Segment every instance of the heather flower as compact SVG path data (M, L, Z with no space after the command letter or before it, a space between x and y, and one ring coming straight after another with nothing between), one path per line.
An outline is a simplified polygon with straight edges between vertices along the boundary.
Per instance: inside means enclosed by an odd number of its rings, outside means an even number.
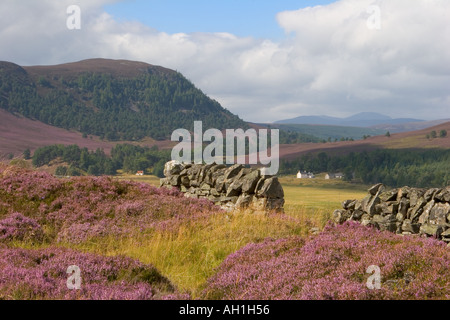
M186 295L178 293L170 282L157 271L153 266L143 264L135 260L124 257L104 257L92 254L78 252L70 249L51 248L43 250L9 249L0 249L0 299L67 299L90 300L143 300L166 299L179 299L190 298ZM72 290L67 287L67 267L77 265L81 271L81 285L80 290Z
M0 194L4 193L18 197L22 197L31 201L37 201L45 199L58 190L61 186L62 182L54 178L49 174L45 172L29 171L16 167L12 167L0 168Z
M450 253L443 242L430 239L404 237L387 232L382 232L349 222L337 227L328 226L323 233L307 240L297 237L276 240L268 239L261 243L248 245L227 258L218 269L217 274L210 278L203 293L204 298L223 299L250 299L254 300L267 299L331 300L356 299L450 299ZM381 268L382 286L380 290L371 290L366 285L369 275L365 272L370 265L376 265Z
M41 241L43 237L43 231L40 225L33 219L26 217L19 213L13 213L0 221L0 241L10 240L29 241L27 240Z
M0 166L0 212L10 212L19 211L25 216L32 217L40 224L46 226L46 240L70 243L81 243L94 238L109 236L117 237L128 236L136 232L159 230L171 231L186 223L203 221L212 215L221 211L209 201L185 198L182 193L175 189L158 188L145 184L126 181L119 181L109 177L76 177L69 179L60 180L46 173L35 172L19 168Z

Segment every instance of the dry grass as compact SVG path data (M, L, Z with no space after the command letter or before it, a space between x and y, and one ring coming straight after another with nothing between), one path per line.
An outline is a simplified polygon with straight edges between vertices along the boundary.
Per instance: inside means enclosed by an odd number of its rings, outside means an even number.
M205 223L181 226L176 232L157 232L150 234L142 234L138 233L122 239L108 238L80 245L76 247L84 251L94 252L108 256L123 255L138 259L145 263L151 263L164 275L181 290L192 294L194 298L198 296L206 280L213 275L216 269L228 255L235 252L249 243L261 241L267 237L282 238L294 235L305 235L307 231L304 227L304 223L287 219L285 215L268 215L254 214L247 212L237 212L232 214L222 214L214 215Z
M146 263L152 263L180 289L191 293L194 298L198 296L205 282L228 255L238 250L247 244L253 242L258 242L268 237L275 238L283 238L295 235L306 236L312 227L323 227L335 209L340 208L340 204L343 200L363 197L366 192L365 187L351 185L341 181L327 181L323 179L309 180L299 180L291 178L281 178L285 193L285 214L255 214L248 211L214 215L205 223L189 225L184 225L175 232L158 232L148 235L137 234L121 240L113 239L104 239L99 243L83 244L82 249L109 255L123 254L140 260ZM159 178L152 176L121 175L119 179L125 179L159 185Z

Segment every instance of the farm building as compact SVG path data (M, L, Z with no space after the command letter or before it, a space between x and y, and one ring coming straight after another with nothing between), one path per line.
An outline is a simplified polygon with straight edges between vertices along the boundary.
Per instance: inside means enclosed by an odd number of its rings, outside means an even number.
M313 173L309 172L305 172L299 171L297 174L297 178L300 179L314 179L315 177L315 175Z
M137 171L136 176L144 176L144 171Z
M343 173L327 173L325 176L326 181L327 180L334 179L343 179L344 176Z

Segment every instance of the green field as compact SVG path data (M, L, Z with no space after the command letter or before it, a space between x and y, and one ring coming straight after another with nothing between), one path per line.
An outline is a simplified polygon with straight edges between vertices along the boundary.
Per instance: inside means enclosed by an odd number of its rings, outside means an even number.
M326 180L320 177L316 179L297 179L293 177L286 176L279 178L285 193L285 212L294 217L298 217L299 212L307 211L309 218L317 218L327 212L332 211L341 206L341 202L348 199L358 199L364 197L367 192L368 187L360 184L353 184L339 180ZM120 175L118 179L148 183L155 186L159 186L160 178L153 176Z
M341 207L342 201L349 199L359 199L364 197L367 192L367 186L352 184L338 180L312 179L299 179L287 177L280 178L285 194L285 212L290 215L296 216L300 213L306 213L307 218L312 220L319 227L323 226L329 219L334 210Z
M117 176L116 177L120 180L129 180L138 182L142 183L146 183L159 187L160 179L158 177L150 175L139 176L126 174L121 174Z
M249 212L242 212L231 214L223 214L212 216L207 223L183 226L175 232L159 233L148 235L137 234L132 237L118 241L114 239L105 242L88 244L86 249L109 255L123 254L140 260L146 263L152 263L178 287L191 293L196 297L207 279L227 256L249 243L260 241L268 237L281 238L296 235L307 236L313 228L322 228L330 218L333 211L341 207L341 201L348 199L358 199L363 198L367 191L365 186L350 184L342 181L318 179L306 180L300 180L289 177L283 177L279 179L283 186L285 194L285 214L262 215ZM123 175L118 178L148 183L159 186L159 178L152 176L145 176Z

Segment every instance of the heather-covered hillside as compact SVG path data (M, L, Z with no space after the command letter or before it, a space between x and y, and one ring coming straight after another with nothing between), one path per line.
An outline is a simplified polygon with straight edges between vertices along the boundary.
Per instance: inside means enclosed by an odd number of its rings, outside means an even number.
M444 243L431 239L404 237L367 228L355 223L348 223L336 227L329 225L323 231L307 236L314 219L301 207L290 207L285 214L255 214L249 211L228 213L206 201L184 197L176 190L161 189L142 183L119 181L109 177L76 177L68 179L58 179L49 174L0 164L0 299L234 299L450 299L450 252ZM381 290L372 290L365 286L369 275L366 271L371 264L381 268ZM76 265L81 271L81 288L75 291L67 289L67 268ZM315 219L321 220L326 213L314 212Z
M120 182L108 177L97 178L89 177L60 180L44 172L31 171L9 166L0 165L0 299L187 299L189 295L181 295L170 282L155 267L124 256L106 257L106 253L96 246L98 254L85 253L76 249L61 249L107 238L114 243L139 234L175 229L181 224L200 219L215 212L220 211L208 202L184 198L178 192L130 182ZM66 284L68 277L66 270L71 265L77 265L82 271L82 288L78 291L68 290Z
M0 170L0 224L1 228L0 239L11 240L20 240L27 239L39 243L80 243L97 237L117 237L130 235L134 233L169 228L188 221L197 219L218 210L210 202L186 198L176 190L161 189L145 184L113 180L109 177L84 177L68 179L58 179L45 172L29 171L14 167L8 167L1 165ZM22 231L30 234L22 235Z
M430 239L404 237L368 228L354 222L349 222L336 227L329 226L320 235L305 239L297 237L277 240L268 239L261 243L249 245L228 257L220 267L216 275L210 279L204 293L204 298L215 299L249 299L253 300L268 299L318 300L405 299L450 299L450 252L445 243ZM381 271L381 289L369 289L366 282L371 274L366 272L369 266L378 266Z
M145 265L136 260L124 257L107 257L79 252L75 250L56 248L52 248L37 250L32 250L12 248L2 248L0 252L0 299L27 300L53 299L64 300L135 300L186 299L190 296L178 294L172 284L151 265ZM82 285L79 290L68 290L67 285L68 276L67 269L76 265L82 272Z

